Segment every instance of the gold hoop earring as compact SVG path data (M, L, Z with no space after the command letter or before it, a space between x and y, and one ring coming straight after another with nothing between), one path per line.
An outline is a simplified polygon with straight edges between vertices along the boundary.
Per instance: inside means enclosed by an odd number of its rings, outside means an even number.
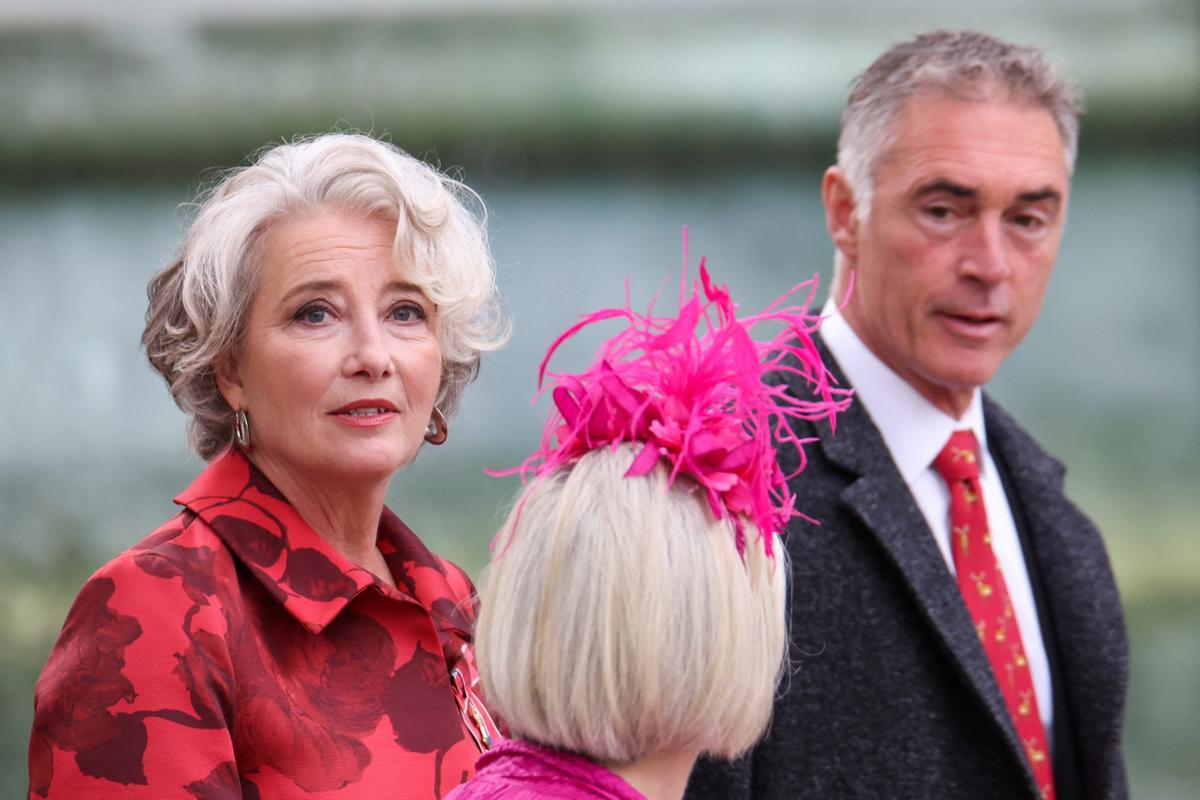
M424 438L429 444L437 446L442 444L448 439L448 424L442 412L435 406L432 411L431 416Z
M247 415L244 409L239 409L235 411L234 420L234 435L235 441L239 448L244 451L249 451L251 446L251 435Z

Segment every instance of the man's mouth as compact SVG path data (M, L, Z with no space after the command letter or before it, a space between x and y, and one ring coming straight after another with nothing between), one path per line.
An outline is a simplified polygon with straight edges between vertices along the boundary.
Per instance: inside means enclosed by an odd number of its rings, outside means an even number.
M956 334L974 338L980 338L990 336L1004 325L1004 319L1002 315L983 312L971 312L961 313L950 311L940 311L935 315L942 320L944 325Z

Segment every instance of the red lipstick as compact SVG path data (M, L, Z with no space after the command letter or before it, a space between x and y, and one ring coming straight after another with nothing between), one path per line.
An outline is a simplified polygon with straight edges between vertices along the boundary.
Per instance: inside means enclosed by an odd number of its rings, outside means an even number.
M355 427L371 427L385 424L395 418L398 412L394 404L385 399L377 398L368 398L348 403L330 413L340 422Z

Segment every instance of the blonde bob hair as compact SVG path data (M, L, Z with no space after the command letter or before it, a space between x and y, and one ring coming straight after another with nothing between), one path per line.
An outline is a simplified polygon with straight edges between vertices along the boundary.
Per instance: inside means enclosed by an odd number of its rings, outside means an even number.
M731 523L714 519L702 494L680 477L669 489L665 465L642 477L624 477L637 451L627 444L586 454L569 468L535 479L522 494L496 542L496 555L482 577L476 648L481 677L490 703L517 737L607 763L628 763L659 752L702 752L731 758L749 749L765 732L785 655L785 555L777 542L774 561L766 556L756 529L748 524L744 558L738 555Z
M408 279L437 306L437 336L443 360L436 404L446 417L454 412L465 386L477 375L480 353L500 346L509 332L500 308L485 226L486 214L482 201L471 189L391 145L361 134L332 133L265 148L250 165L232 170L199 198L195 214L174 260L150 281L143 344L151 365L163 376L177 404L188 416L188 444L205 459L211 459L232 440L233 413L218 388L213 364L233 348L241 335L258 285L263 243L272 223L329 209L395 223L394 256Z

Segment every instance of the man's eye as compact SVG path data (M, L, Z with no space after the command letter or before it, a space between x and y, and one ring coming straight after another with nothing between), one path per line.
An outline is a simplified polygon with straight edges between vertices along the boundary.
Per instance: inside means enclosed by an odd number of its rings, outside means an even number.
M1034 215L1026 215L1017 215L1014 219L1015 224L1022 228L1029 230L1039 230L1044 224L1042 219Z
M953 213L953 209L948 206L939 205L937 206L931 206L926 208L926 213L935 219L940 220L949 219Z

